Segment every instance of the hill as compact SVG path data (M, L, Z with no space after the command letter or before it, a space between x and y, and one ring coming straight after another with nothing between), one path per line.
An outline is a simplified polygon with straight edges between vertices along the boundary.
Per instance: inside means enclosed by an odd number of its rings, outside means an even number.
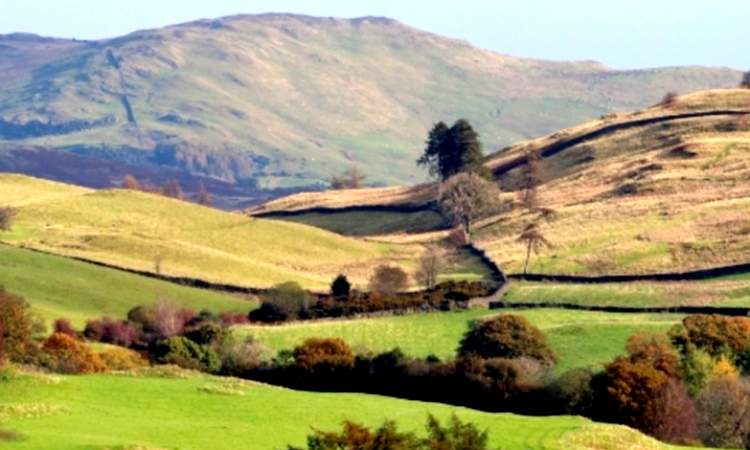
M531 271L540 272L594 275L604 273L632 274L682 271L748 262L750 239L747 210L750 203L750 119L750 90L715 90L692 93L638 112L614 114L534 140L517 144L487 156L486 166L492 170L502 192L501 196L508 207L505 212L478 225L474 240L507 272L521 272L526 255L526 246L517 239L524 228L535 221L554 247L533 258ZM302 195L277 200L248 211L248 213L336 227L357 209L364 215L366 208L390 209L401 216L401 223L378 230L387 233L409 231L410 214L429 211L434 186L426 185L416 188L346 191L342 193L306 194L303 199L309 210L300 209ZM537 188L541 207L554 211L554 221L546 222L521 208L517 200L527 154L541 154L541 185ZM444 233L382 237L391 242L412 242L440 238ZM326 219L321 221L315 208L329 208Z
M579 417L527 417L510 414L493 414L439 404L403 400L363 394L330 394L293 391L240 380L205 376L188 371L171 370L167 366L133 374L77 376L18 375L0 384L0 417L3 427L17 431L25 438L10 445L19 449L143 449L179 448L187 450L249 448L267 450L293 445L302 446L312 427L325 430L340 430L342 420L349 419L377 428L386 418L395 420L400 429L423 433L426 414L430 412L443 421L452 413L488 431L490 448L519 449L593 449L612 450L626 448L660 449L677 448L656 441L624 426L599 424Z
M20 209L11 232L0 233L3 242L56 254L81 258L124 268L249 287L266 287L286 281L297 281L307 288L327 290L335 275L344 272L356 286L365 286L373 268L382 263L398 264L411 273L415 267L414 260L424 250L418 245L392 245L364 242L308 226L270 220L250 218L138 191L116 190L95 191L17 175L0 174L0 191L9 193L2 203L16 206Z
M139 170L150 168L211 177L246 186L275 187L320 185L352 163L365 167L371 183L414 184L426 178L413 164L434 121L471 118L489 151L615 111L644 107L663 97L666 92L737 86L741 73L728 69L693 67L616 71L594 62L553 62L518 58L483 50L464 42L430 34L389 19L370 17L350 20L271 14L197 21L101 41L73 41L18 34L0 36L0 141L5 172L27 170L57 179L70 180L72 168L83 159L93 165L107 161ZM80 160L56 159L56 171L26 162L29 152L37 159L41 150L65 151ZM98 176L118 182L125 168L114 170L97 169Z

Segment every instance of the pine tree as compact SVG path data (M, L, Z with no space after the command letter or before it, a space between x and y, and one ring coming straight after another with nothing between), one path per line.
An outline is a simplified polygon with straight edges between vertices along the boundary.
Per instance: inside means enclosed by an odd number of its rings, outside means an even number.
M482 145L478 135L466 119L458 119L450 129L442 122L437 123L432 129L429 134L426 148L422 156L417 160L417 164L427 166L431 176L437 176L441 180L446 180L461 171L471 171L485 178L491 179L491 174L483 165L484 157L482 151Z

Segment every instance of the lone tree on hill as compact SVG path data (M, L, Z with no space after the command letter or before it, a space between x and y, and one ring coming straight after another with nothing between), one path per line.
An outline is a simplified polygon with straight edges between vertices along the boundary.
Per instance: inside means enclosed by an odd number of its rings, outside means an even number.
M437 177L441 180L446 180L461 171L470 171L476 173L485 178L491 178L491 173L483 164L482 145L478 135L466 119L458 119L450 129L444 122L439 122L433 126L428 136L427 145L423 154L417 161L417 165L427 166L431 176Z
M472 172L461 172L453 176L443 183L441 195L439 201L441 211L445 218L454 226L461 226L468 235L471 230L471 222L484 218L499 210L498 189L495 184Z
M202 182L200 182L196 200L196 203L203 206L211 206L211 202L209 194L207 190Z
M750 89L750 71L748 71L744 73L741 81L739 87L742 88L746 89Z
M418 268L415 274L415 278L427 289L432 289L436 286L438 276L443 268L444 267L446 258L443 250L435 244L429 245L423 255L418 259Z
M12 226L13 221L17 213L17 209L13 207L9 206L0 206L0 231L10 231Z
M344 298L349 296L351 289L351 284L345 275L339 274L333 281L331 285L331 292L334 297L340 298Z
M408 284L408 274L402 269L398 267L393 267L385 265L379 265L370 279L370 289L373 291L392 295L407 288Z
M364 187L364 181L367 177L366 173L357 165L352 165L345 171L343 175L336 175L332 176L330 185L331 189L339 190L342 189L359 189Z
M526 257L524 267L524 275L528 273L528 268L532 249L536 255L544 247L552 247L552 245L540 231L538 224L532 223L527 225L523 232L519 236L518 240L526 243L527 249Z

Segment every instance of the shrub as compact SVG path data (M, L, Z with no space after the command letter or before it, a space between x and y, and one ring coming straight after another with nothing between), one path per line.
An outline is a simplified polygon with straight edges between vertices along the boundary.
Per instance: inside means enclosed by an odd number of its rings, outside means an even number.
M0 206L0 231L10 231L14 220L17 213L17 209L13 207L7 206Z
M663 98L660 104L664 105L668 105L674 103L680 95L675 92L667 92Z
M60 318L54 322L54 332L62 333L74 337L77 335L77 331L73 328L68 319Z
M306 310L311 305L312 300L309 294L296 282L286 282L275 286L261 295L262 304L260 308L251 312L249 315L250 321L274 322L298 319L300 311Z
M196 316L195 312L175 304L163 298L150 305L136 307L130 310L127 315L128 322L130 322L134 325L141 328L149 341L163 339L180 334L186 325Z
M183 335L194 342L200 345L218 346L224 343L229 336L229 330L224 326L215 322L203 322L184 330Z
M392 267L385 265L381 265L376 268L369 281L371 290L373 291L392 295L400 291L405 290L408 285L408 274L402 269L398 267Z
M82 374L100 372L104 371L106 367L98 355L88 346L63 333L53 333L45 342L42 347L42 350L51 357L48 363L50 369L57 372L72 374Z
M153 342L149 347L149 353L157 362L167 364L175 364L185 368L205 371L211 373L216 373L220 371L221 367L221 360L216 352L208 346L200 345L185 337L181 336L174 336L169 338Z
M83 334L88 340L97 342L101 341L102 337L104 334L104 324L102 320L98 319L92 319L87 321L84 329Z
M99 354L101 361L111 370L120 371L131 370L146 366L148 365L148 361L139 353L133 350L120 347L116 347L107 350Z
M589 415L593 409L594 399L594 393L591 384L594 375L590 370L582 368L578 368L566 372L552 382L547 388L552 397L557 400L560 409L558 413L570 415Z
M259 341L251 337L243 341L235 343L227 346L223 353L223 372L230 374L239 374L256 369L264 362L270 359L271 351Z
M428 415L427 424L427 437L423 439L418 439L411 433L400 433L395 422L387 420L377 429L373 432L369 427L347 420L343 424L343 429L341 433L316 430L307 439L307 450L325 450L330 449L347 450L382 449L405 450L487 450L488 433L479 431L473 423L464 423L455 414L450 417L449 426L442 426L439 420L432 415ZM305 449L289 446L287 450L303 450Z
M249 323L249 319L248 314L242 313L223 312L219 314L220 321L228 326Z
M673 377L665 385L656 392L655 399L656 405L652 422L652 426L648 433L652 436L664 442L683 445L695 445L698 441L698 429L695 405L683 383Z
M529 323L527 319L521 316L509 314L495 317L488 320L478 322L464 337L461 342L458 351L459 355L464 356L472 354L485 358L510 358L527 357L536 359L546 364L555 364L559 358L555 351L548 346L546 338L543 332Z
M295 365L304 369L309 372L328 372L340 369L351 369L354 365L355 358L351 347L339 338L309 338L301 345L294 349L294 355Z
M103 322L103 333L101 337L101 342L108 343L124 347L131 347L135 341L139 338L139 334L135 328L128 322L124 321L118 321L105 318Z
M351 288L351 284L345 275L339 274L333 281L331 285L331 292L334 297L341 298L345 298L349 296Z

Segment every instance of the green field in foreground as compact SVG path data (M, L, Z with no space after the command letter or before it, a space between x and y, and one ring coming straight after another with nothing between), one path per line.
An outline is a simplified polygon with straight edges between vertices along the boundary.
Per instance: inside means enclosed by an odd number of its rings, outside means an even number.
M491 310L478 309L462 312L443 312L353 320L341 320L310 322L297 322L281 326L244 326L236 328L236 333L241 336L253 335L273 350L291 349L310 337L340 337L355 348L365 348L377 352L389 350L397 346L409 356L424 357L432 354L442 359L452 358L462 336L476 319L503 313L521 314L547 334L550 345L559 353L561 359L556 369L558 373L576 367L600 367L618 354L622 354L628 337L640 331L664 332L679 321L683 316L672 314L622 314L550 309L522 310Z
M612 450L625 448L654 449L674 448L657 442L623 426L596 424L583 418L562 416L545 418L526 417L509 414L491 414L439 404L410 401L362 394L330 394L301 392L239 381L179 372L188 378L165 378L117 375L76 376L16 375L8 381L0 381L0 427L16 431L23 436L22 442L6 443L7 448L22 450L146 450L169 449L194 450L249 449L268 450L285 448L286 444L303 445L312 427L337 431L343 418L378 426L387 418L396 420L401 429L422 433L427 412L431 412L441 419L446 419L453 411L462 419L489 431L491 447L510 450L541 449L585 449Z
M161 297L195 310L207 309L216 313L225 311L246 312L255 307L255 303L245 300L209 291L179 286L174 284L56 256L48 255L0 244L0 283L7 291L24 297L48 322L61 317L68 318L77 327L83 326L86 320L107 314L115 318L124 318L128 310L138 305L150 304Z

